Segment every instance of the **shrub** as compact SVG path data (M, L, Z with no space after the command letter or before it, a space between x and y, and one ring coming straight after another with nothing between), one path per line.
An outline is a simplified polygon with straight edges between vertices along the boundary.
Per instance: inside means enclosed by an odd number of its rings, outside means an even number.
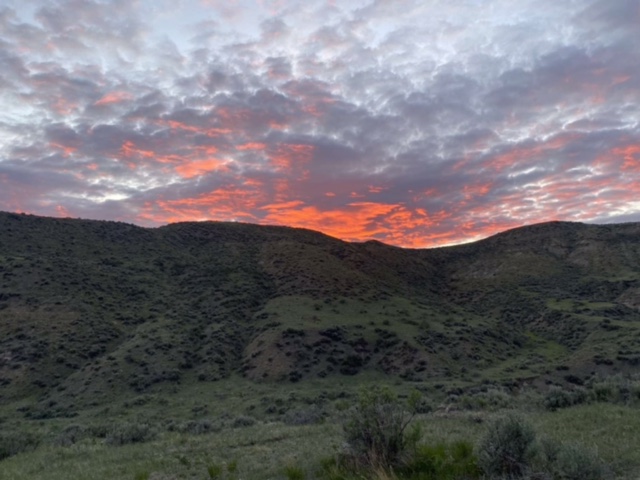
M624 376L620 374L606 377L597 377L590 382L590 387L595 400L599 401L626 404L628 405L637 403L640 399L640 381L637 375L629 376Z
M388 388L373 387L360 392L357 405L351 410L349 418L343 425L347 449L346 455L349 460L355 462L356 466L372 468L389 468L398 465L407 451L409 444L409 436L406 430L415 413L410 412L400 404L396 397ZM419 395L413 395L409 407L415 407L419 400Z
M601 480L604 476L604 467L597 455L578 445L563 445L554 441L545 439L540 442L541 446L542 468L544 471L554 478L565 480Z
M551 411L554 411L561 408L565 408L587 402L589 398L587 391L583 388L576 388L570 391L555 386L550 388L544 399L544 404L545 408Z
M322 409L316 405L312 405L311 407L304 409L299 409L287 411L282 418L283 422L288 425L304 425L321 423L324 419L324 413Z
M489 476L519 476L525 473L530 465L535 455L535 433L532 427L516 416L511 416L500 418L490 424L486 433L480 442L478 450L478 463L481 469Z
M575 445L567 445L562 448L559 453L555 470L558 474L557 476L564 480L598 480L603 478L603 466L597 456L582 447Z
M236 473L238 469L238 460L236 459L233 460L227 463L227 471L230 473Z
M208 420L199 420L195 421L189 421L181 425L179 429L183 432L194 435L201 435L211 433L220 430L220 425L215 424Z
M449 445L441 443L434 446L428 445L419 445L416 449L414 456L400 472L402 478L426 480L450 480L479 478L481 473L477 463L477 459L473 452L473 444L461 441Z
M113 427L107 424L99 424L95 425L86 426L87 436L91 437L100 438L106 438L109 433Z
M490 425L478 448L478 463L488 478L514 478L544 480L601 480L604 476L604 466L597 455L577 445L564 445L546 438L536 443L536 436L533 428L517 417L512 416L499 419Z
M62 431L53 441L54 445L59 446L70 446L76 443L90 434L85 427L78 425L70 425L65 428Z
M465 395L458 397L454 395L450 396L449 400L465 409L474 410L497 410L512 407L514 402L513 396L501 389L489 389L489 390L472 394Z
M287 480L304 480L306 477L305 473L303 469L296 466L290 465L284 468L284 474Z
M210 479L213 480L217 479L222 477L223 472L223 468L221 465L217 464L212 464L207 467L207 471Z
M254 425L256 422L255 418L248 416L240 415L233 420L232 424L232 428L235 428L246 427Z
M156 432L148 424L142 423L126 423L113 426L107 434L105 440L106 443L110 445L122 445L134 443L141 443L151 440L156 437Z
M16 455L23 452L32 450L36 448L40 442L39 438L31 433L21 432L0 432L0 460Z

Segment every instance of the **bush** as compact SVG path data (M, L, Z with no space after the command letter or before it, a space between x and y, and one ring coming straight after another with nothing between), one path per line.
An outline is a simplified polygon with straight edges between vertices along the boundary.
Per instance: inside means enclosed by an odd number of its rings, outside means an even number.
M416 449L414 456L400 472L402 478L426 480L443 480L470 479L479 478L481 473L477 463L477 459L473 452L473 444L461 441L450 445L441 443L434 446L426 445L419 445Z
M36 448L40 442L39 438L33 434L24 432L0 432L0 460L16 455L20 453L32 450Z
M324 419L324 413L322 409L316 405L314 405L308 408L292 410L288 411L283 415L282 420L286 425L304 425L321 423Z
M587 402L589 400L589 396L587 392L584 388L576 388L569 391L555 386L550 388L544 399L544 404L545 408L551 411L554 411L561 408L565 408Z
M419 395L413 395L409 406L414 412L409 411L400 404L396 397L388 388L373 387L360 392L357 405L351 410L349 418L343 426L347 449L346 453L347 459L353 461L357 467L361 467L377 469L386 469L399 465L403 457L407 452L409 444L416 442L416 438L411 442L407 430L409 424L415 413L415 406L419 401Z
M234 419L231 426L234 428L246 427L253 426L256 422L255 418L248 416L240 415Z
M640 402L640 380L637 375L625 376L619 374L606 377L597 377L591 381L589 386L596 401L626 404L627 405L632 405Z
M127 423L116 425L110 429L106 436L105 442L110 445L122 445L134 443L141 443L151 440L156 437L156 432L148 424L140 423Z
M197 420L189 421L179 426L179 431L190 434L195 435L201 435L219 431L221 428L219 424L215 424L208 420Z
M223 472L223 468L222 465L218 464L212 464L207 467L207 471L210 479L213 480L217 479L222 477Z
M478 448L478 463L488 478L514 478L544 480L601 480L604 476L604 467L598 456L578 445L564 445L546 438L537 443L533 428L517 417L511 416L499 419L490 425Z
M53 441L54 445L61 446L70 446L76 443L90 434L85 427L78 425L70 425L65 428L62 431Z
M486 433L480 442L478 450L478 462L481 469L489 476L521 476L526 472L535 456L535 433L532 427L514 415L500 418L490 424Z
M597 456L582 447L575 445L564 446L559 452L555 471L559 474L557 477L565 480L598 480L603 478L603 466Z
M541 445L542 469L555 479L570 480L601 480L604 476L604 467L597 455L578 445L563 445L551 440L542 440Z
M292 465L290 465L284 468L284 474L287 480L304 480L306 477L304 470L302 468Z
M489 389L489 390L472 394L463 395L459 397L452 395L449 400L457 404L460 408L471 410L493 410L491 411L512 407L514 403L514 397L502 389Z

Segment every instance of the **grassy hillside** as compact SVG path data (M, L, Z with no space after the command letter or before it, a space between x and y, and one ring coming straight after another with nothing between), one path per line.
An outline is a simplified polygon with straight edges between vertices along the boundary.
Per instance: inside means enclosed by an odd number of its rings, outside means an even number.
M46 218L0 212L0 461L6 448L27 452L2 462L10 478L202 478L212 461L229 466L239 457L241 478L282 478L285 465L301 464L310 472L339 446L339 428L335 423L353 401L360 385L385 383L404 398L415 388L424 395L423 420L430 426L425 438L477 439L483 423L504 408L525 412L553 438L586 441L597 429L596 447L617 472L638 473L637 446L626 433L640 398L640 383L632 376L640 362L640 224L598 226L556 222L515 229L472 244L428 250L399 249L376 242L348 243L308 230L233 223L180 223L150 230L122 223ZM578 404L567 413L557 414L550 411ZM175 472L150 477L145 472ZM624 433L626 448L615 440ZM302 442L311 437L316 448Z
M473 244L430 250L405 250L373 242L351 244L308 230L233 223L181 223L151 230L120 223L48 218L2 213L0 220L0 403L27 398L38 399L32 413L37 416L67 415L87 406L110 402L123 395L139 394L239 375L255 381L286 381L354 376L368 371L428 384L451 382L464 386L488 381L523 382L541 378L559 380L572 373L584 379L596 372L629 370L640 362L640 224L597 226L555 222L512 230Z

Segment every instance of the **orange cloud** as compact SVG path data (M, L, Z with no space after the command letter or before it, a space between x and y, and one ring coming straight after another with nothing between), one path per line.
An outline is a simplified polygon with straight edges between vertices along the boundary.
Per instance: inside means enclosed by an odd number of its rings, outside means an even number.
M102 106L109 105L126 101L130 100L134 97L130 93L121 91L117 91L106 94L102 98L95 102L94 106Z
M469 200L473 198L487 195L490 191L492 187L492 183L486 183L482 184L478 184L474 185L472 184L463 186L463 192L465 200Z
M267 146L267 145L263 143L254 142L250 142L248 143L243 144L235 146L237 147L235 148L240 151L253 150L266 150Z
M78 104L74 102L69 101L64 98L60 97L53 103L52 108L57 114L66 116L71 114L78 108Z
M631 76L627 75L622 76L614 77L614 78L612 82L612 86L618 85L621 84L628 82L631 78Z
M311 161L315 146L302 144L282 144L277 147L275 151L269 155L270 160L272 165L281 170L289 170L293 167L299 167Z
M625 147L617 148L613 150L613 154L620 156L624 159L621 169L625 171L629 171L640 172L640 144L635 144L633 145L629 145Z
M614 148L611 151L599 156L593 163L593 166L603 172L605 171L614 172L621 170L625 172L640 172L640 144L633 143Z
M580 139L583 136L575 133L559 135L549 140L538 143L532 146L514 148L505 153L490 157L490 158L481 164L484 169L492 170L496 172L500 172L510 167L517 165L523 166L527 163L545 156L555 150L559 150ZM466 160L458 164L454 169L464 167Z
M154 203L147 202L138 218L144 221L149 221L153 223L167 223L179 221L210 220L228 221L234 219L251 222L256 222L258 218L251 212L257 209L259 202L263 201L263 194L258 183L249 185L246 182L239 186L233 185L226 185L205 194L195 197L172 200L159 200Z
M189 148L197 153L196 154L196 155L200 155L209 156L217 154L219 150L217 147L213 146L196 146L194 147Z
M60 205L57 205L55 208L57 215L61 217L71 217L71 216L68 210L64 207Z
M153 158L156 156L154 152L150 150L145 150L137 148L135 144L131 141L127 141L122 145L121 150L125 158L131 158L137 157L148 158Z
M139 165L132 159L152 159L156 156L153 151L140 149L131 141L125 141L121 147L120 152L121 155L130 169L136 169Z
M57 143L53 143L54 142L50 143L51 148L52 147L58 149L62 151L62 155L66 158L70 157L73 154L77 151L77 148L69 146L67 146Z
M211 159L195 161L190 161L182 165L176 167L175 170L185 179L191 178L215 171L227 171L226 165L226 161L218 159L212 158Z
M180 122L171 120L167 121L163 120L156 122L161 125L167 126L172 129L190 132L196 134L201 134L210 137L219 137L219 136L231 134L233 130L226 128L204 128L196 126L190 125Z
M268 211L266 216L262 218L261 223L287 225L318 230L335 237L352 241L362 241L376 238L402 246L409 247L424 247L427 243L429 235L425 234L425 230L443 220L447 214L441 212L431 218L424 210L419 211L407 208L404 204L388 204L369 202L356 202L348 204L340 209L325 209L300 202L289 202L291 203L266 205L260 209ZM422 228L422 232L412 232L412 229ZM434 240L437 235L433 234Z
M289 209L271 209L263 219L264 223L287 225L321 231L329 235L348 240L363 240L373 238L376 234L385 232L381 228L371 224L372 219L382 213L387 212L394 206L371 208L364 205L351 205L343 210L321 210L317 207L305 205Z

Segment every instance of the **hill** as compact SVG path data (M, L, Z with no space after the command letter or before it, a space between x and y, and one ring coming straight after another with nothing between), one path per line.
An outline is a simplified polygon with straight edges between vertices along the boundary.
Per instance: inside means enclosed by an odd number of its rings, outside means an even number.
M468 386L486 382L509 384L581 381L597 372L625 372L640 362L640 224L605 225L553 222L515 229L472 244L437 249L407 250L375 242L347 243L310 230L234 223L182 223L151 229L113 222L47 218L0 212L0 403L35 399L25 412L33 418L70 415L79 409L146 392L169 390L239 375L257 382L295 382L313 379L336 379L372 373L430 385Z

